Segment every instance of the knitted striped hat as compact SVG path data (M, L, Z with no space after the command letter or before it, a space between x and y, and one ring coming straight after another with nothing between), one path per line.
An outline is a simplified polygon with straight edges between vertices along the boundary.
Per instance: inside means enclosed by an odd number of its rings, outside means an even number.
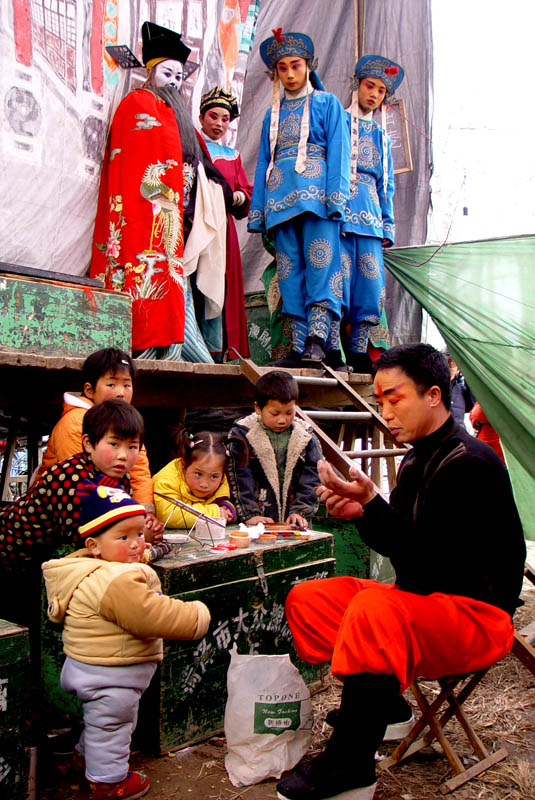
M79 530L80 536L84 538L99 535L107 529L121 520L127 518L146 514L146 509L126 493L123 489L109 486L92 484L85 481L78 491L81 496L81 510Z

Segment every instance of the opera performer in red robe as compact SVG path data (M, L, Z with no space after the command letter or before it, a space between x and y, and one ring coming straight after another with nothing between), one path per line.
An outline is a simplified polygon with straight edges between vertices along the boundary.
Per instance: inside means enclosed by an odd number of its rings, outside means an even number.
M217 85L201 97L199 121L202 133L213 163L225 178L233 193L232 207L227 210L226 265L226 292L224 312L224 332L225 338L224 349L229 352L230 358L236 358L235 351L244 357L249 355L241 256L238 236L234 220L247 217L253 187L243 167L240 153L235 149L220 143L226 132L231 121L240 115L237 99Z
M181 360L186 358L183 347L185 327L189 326L193 352L187 360L212 361L196 324L192 301L188 304L188 282L184 275L184 246L191 226L200 184L216 186L223 206L232 204L232 194L226 182L212 163L201 137L196 132L186 105L179 92L190 50L181 40L181 34L146 21L142 27L142 58L147 71L147 80L143 88L130 92L117 107L110 129L101 179L94 235L90 275L103 280L107 288L130 293L133 299L132 316L132 352L138 358ZM224 300L224 269L207 281L214 294L212 306L221 312Z

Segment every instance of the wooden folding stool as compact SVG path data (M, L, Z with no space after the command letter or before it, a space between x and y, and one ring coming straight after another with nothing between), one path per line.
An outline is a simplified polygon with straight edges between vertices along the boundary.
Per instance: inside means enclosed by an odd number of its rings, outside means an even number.
M446 781L440 786L440 791L444 794L452 791L508 756L507 750L502 748L490 755L462 711L462 706L489 669L485 669L468 675L442 677L437 679L441 691L433 701L429 702L423 693L419 684L423 679L418 679L410 687L421 711L421 715L408 734L389 757L378 762L378 768L383 769L391 767L437 740L440 744L456 776ZM460 723L478 759L477 763L466 769L444 732L445 725L455 716ZM440 711L446 705L446 710Z

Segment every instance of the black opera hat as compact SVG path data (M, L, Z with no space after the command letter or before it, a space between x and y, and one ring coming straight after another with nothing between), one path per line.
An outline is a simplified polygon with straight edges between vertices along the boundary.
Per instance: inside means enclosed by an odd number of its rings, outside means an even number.
M176 60L184 64L192 51L181 41L181 34L161 26L149 21L145 21L142 26L142 57L144 65L156 58L160 59L162 58Z

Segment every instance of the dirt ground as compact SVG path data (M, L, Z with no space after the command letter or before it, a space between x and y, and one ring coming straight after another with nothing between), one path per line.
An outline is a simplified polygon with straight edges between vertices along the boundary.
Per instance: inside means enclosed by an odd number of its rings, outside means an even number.
M532 800L535 796L535 677L511 654L491 670L464 707L476 731L490 752L504 746L509 754L507 759L455 791L452 797L456 800ZM272 800L276 797L276 779L268 780L250 787L236 788L230 782L224 767L225 746L224 739L220 738L158 758L133 754L131 768L145 770L150 776L152 787L147 797L154 800ZM452 774L447 760L440 749L427 748L403 764L380 774L375 800L436 800L442 796L438 786ZM88 800L90 794L82 772L73 768L69 758L56 758L51 765L46 788L41 788L40 800ZM315 716L311 753L319 752L332 730L323 723L327 711L338 705L341 685L332 679L327 690L313 697ZM525 606L518 611L514 622L519 629L535 620L535 586L526 583L523 595ZM465 739L458 735L456 721L448 726L454 745L467 767L473 762L473 754ZM381 748L381 754L388 754L394 747L390 744Z

